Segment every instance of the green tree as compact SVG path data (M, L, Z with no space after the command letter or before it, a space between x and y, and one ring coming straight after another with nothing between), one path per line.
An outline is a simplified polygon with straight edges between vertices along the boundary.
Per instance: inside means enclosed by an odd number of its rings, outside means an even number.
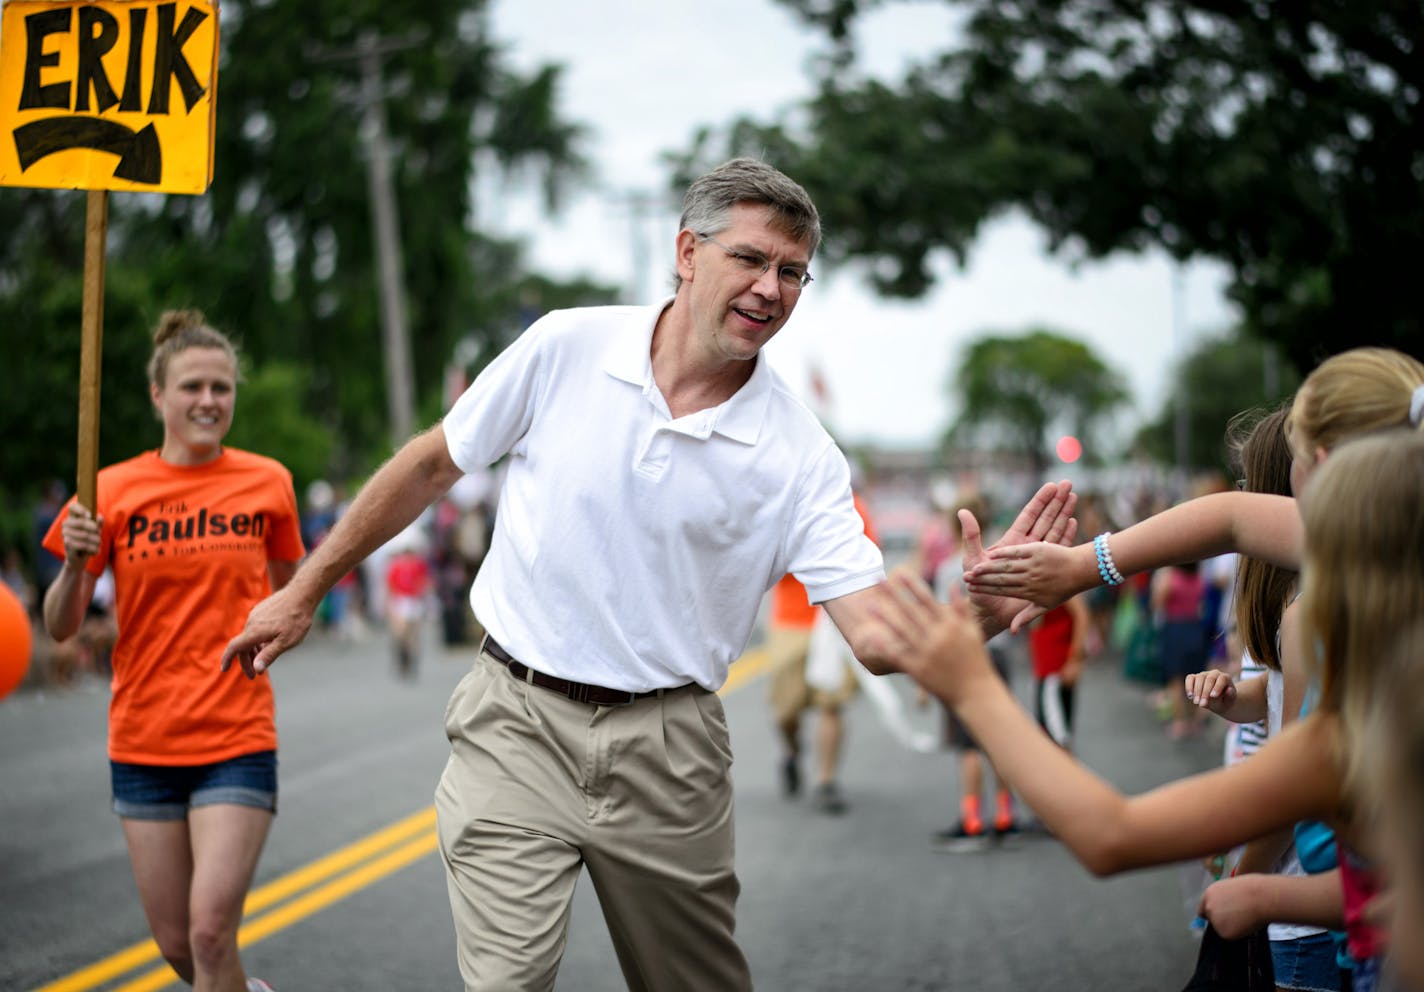
M0 330L8 363L0 396L0 434L5 440L0 459L0 494L24 499L54 478L74 486L78 427L77 395L82 311L82 277L57 266L39 265L26 271L3 307ZM150 353L153 289L141 270L124 267L108 271L105 304L106 331L101 364L101 409L99 448L105 461L114 461L158 445L163 431L155 416L147 390L145 366Z
M326 475L336 440L332 431L318 420L305 415L300 405L305 370L286 362L271 360L244 377L238 389L238 406L228 440L233 446L250 450L283 452L282 463L291 471L300 491L309 483Z
M240 342L250 371L235 434L307 474L360 475L388 451L378 304L364 153L359 139L356 65L324 58L370 31L415 42L385 57L386 109L400 219L418 406L427 421L439 412L443 371L457 341L475 338L486 361L524 327L530 302L602 302L614 291L582 280L564 284L529 273L520 244L482 234L472 192L477 176L489 171L541 185L550 206L585 174L581 128L557 112L558 68L514 71L487 26L487 0L431 0L416 7L365 0L316 0L302 4L223 0L213 188L204 196L111 196L100 461L109 463L157 443L143 373L151 329L164 308L195 306ZM0 391L0 429L8 441L0 465L0 495L15 501L46 477L73 479L84 194L3 188L0 207L0 351L25 360L25 374Z
M947 387L960 406L960 413L946 435L945 446L991 446L1029 456L1038 474L1044 474L1051 462L1050 450L1059 433L1072 433L1083 442L1085 452L1096 452L1095 433L1106 419L1129 402L1129 394L1122 376L1108 366L1085 343L1040 327L1016 336L986 336L971 344Z
M1227 425L1233 416L1251 408L1275 407L1287 401L1300 383L1300 375L1280 357L1276 346L1249 338L1239 332L1204 339L1175 367L1171 375L1168 395L1164 397L1159 414L1137 434L1137 447L1163 464L1177 461L1178 409L1185 411L1187 469L1194 470L1219 470L1228 474L1233 470L1224 438Z
M821 65L818 95L779 122L743 120L700 137L682 166L735 152L766 153L806 184L825 214L829 252L869 260L881 291L906 297L923 293L933 280L929 256L944 248L962 259L982 222L1008 207L1021 208L1047 231L1054 246L1087 257L1157 245L1181 260L1200 255L1224 261L1235 275L1229 293L1243 308L1247 331L1278 343L1303 371L1328 354L1369 342L1424 354L1424 320L1411 286L1424 253L1424 76L1424 5L1415 0L1379 0L1373 3L1191 0L944 0L961 35L892 86L856 73L854 29L858 16L891 0L780 0L826 33L834 48Z

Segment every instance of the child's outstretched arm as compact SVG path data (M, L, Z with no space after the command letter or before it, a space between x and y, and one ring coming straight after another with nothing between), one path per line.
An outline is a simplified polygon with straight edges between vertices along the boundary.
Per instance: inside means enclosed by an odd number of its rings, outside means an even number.
M898 574L889 580L893 596L884 596L876 608L898 641L899 666L929 691L950 704L996 768L1046 824L1093 874L1102 875L1213 854L1304 818L1334 819L1340 794L1340 775L1333 745L1337 732L1334 719L1316 714L1269 743L1250 761L1171 783L1139 796L1127 798L1052 742L1022 708L990 665L978 628L964 603L939 604L918 578Z
M1200 560L1233 550L1286 568L1299 568L1303 543L1303 529L1294 500L1287 497L1238 492L1213 494L1184 502L1113 535L1106 544L1118 573L1127 575L1170 564ZM1070 548L1038 543L990 549L983 560L966 573L965 580L972 594L1022 598L1049 608L1104 582L1092 541Z
M1273 874L1241 874L1213 883L1204 891L1199 907L1199 913L1226 939L1242 938L1269 923L1294 923L1339 930L1344 928L1343 892L1338 868L1328 872L1306 876L1285 876Z

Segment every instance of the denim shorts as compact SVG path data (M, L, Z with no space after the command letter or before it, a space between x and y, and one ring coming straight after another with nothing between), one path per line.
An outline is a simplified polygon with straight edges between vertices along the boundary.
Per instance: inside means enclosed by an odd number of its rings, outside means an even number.
M1335 939L1328 933L1319 933L1289 940L1270 942L1276 987L1307 992L1339 992L1341 985L1340 969L1336 959Z
M185 819L190 808L218 804L235 804L275 812L277 791L277 752L269 750L241 756L211 764L191 766L161 766L110 761L114 811L120 816L132 819L164 821Z

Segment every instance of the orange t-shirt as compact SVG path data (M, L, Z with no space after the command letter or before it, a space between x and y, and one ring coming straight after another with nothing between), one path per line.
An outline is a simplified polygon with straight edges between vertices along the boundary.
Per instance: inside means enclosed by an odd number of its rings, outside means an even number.
M87 566L97 576L107 564L113 568L118 637L112 652L113 675L109 725L109 754L114 761L158 765L199 765L277 747L271 679L247 680L237 666L222 674L218 664L227 642L243 628L250 609L270 592L267 561L297 561L304 553L291 474L276 460L227 447L217 459L201 466L174 466L151 451L97 473L97 511L103 518L100 549ZM67 506L46 534L43 545L59 557L65 556L60 528Z
M811 604L804 586L792 575L788 573L779 580L772 590L770 609L770 624L776 627L809 630L814 624L818 607ZM879 540L870 519L868 509L858 495L853 494L855 507L862 519L867 537L878 546Z

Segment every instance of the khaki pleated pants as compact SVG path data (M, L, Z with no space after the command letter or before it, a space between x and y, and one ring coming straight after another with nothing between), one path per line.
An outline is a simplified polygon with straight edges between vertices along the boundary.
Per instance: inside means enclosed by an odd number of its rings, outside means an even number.
M581 870L586 865L629 989L734 992L752 987L746 961L734 939L735 905L740 887L734 869L731 752L723 707L716 695L693 685L613 708L580 703L516 678L498 662L483 653L449 700L445 721L452 752L436 792L439 832L465 987L479 992L552 989L565 944L572 896ZM566 976L570 988L578 987L577 976Z

